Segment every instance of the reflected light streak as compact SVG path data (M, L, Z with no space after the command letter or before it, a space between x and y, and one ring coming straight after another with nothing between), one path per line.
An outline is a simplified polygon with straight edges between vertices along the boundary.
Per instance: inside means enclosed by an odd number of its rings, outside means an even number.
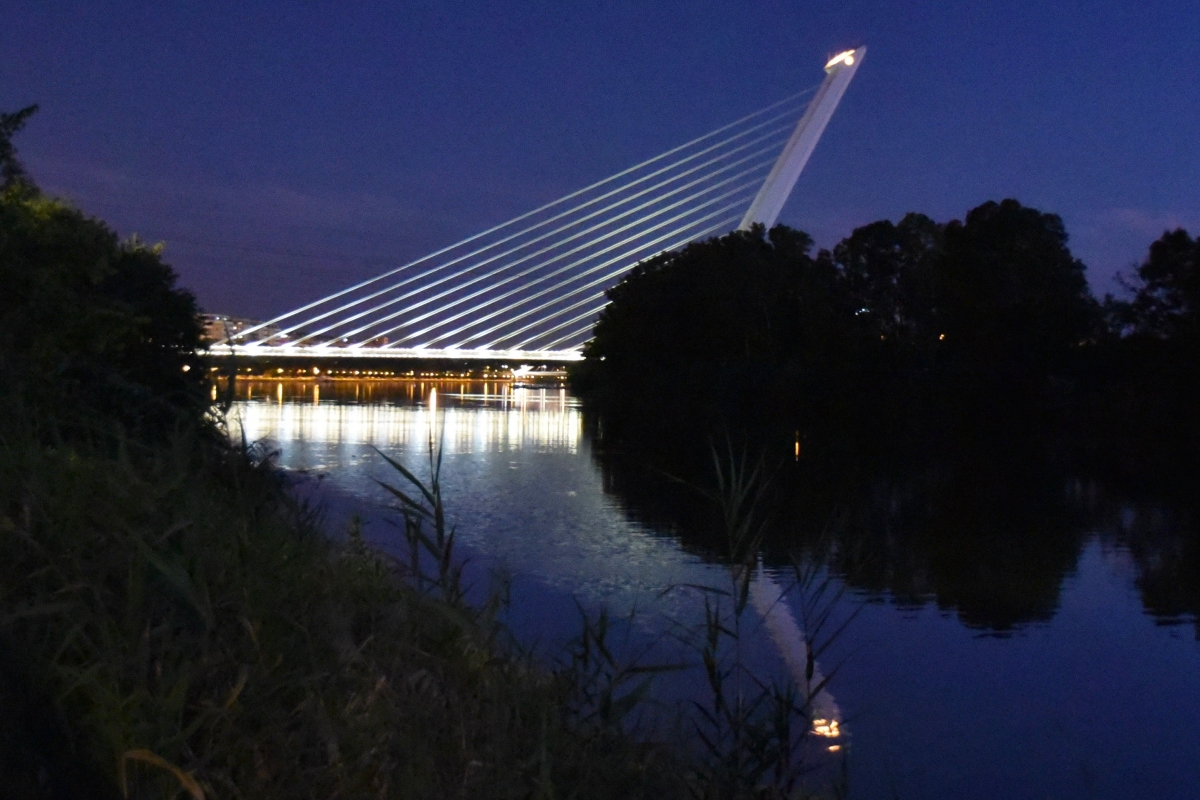
M427 447L430 433L441 434L444 452L448 454L534 449L571 453L578 452L583 433L580 409L549 399L542 403L529 400L524 390L517 390L513 401L481 407L445 406L439 415L433 390L428 407L316 403L318 395L314 386L314 403L288 402L281 405L244 401L235 403L230 413L230 424L235 437L245 434L247 441L269 440L350 444L367 444L382 448L408 446L420 452Z
M784 591L760 563L749 589L751 603L763 618L764 626L790 672L796 686L804 697L812 685L821 687L818 691L803 698L813 714L813 734L834 739L840 735L838 718L842 716L838 705L826 686L819 664L810 657L809 641L797 621L785 597Z

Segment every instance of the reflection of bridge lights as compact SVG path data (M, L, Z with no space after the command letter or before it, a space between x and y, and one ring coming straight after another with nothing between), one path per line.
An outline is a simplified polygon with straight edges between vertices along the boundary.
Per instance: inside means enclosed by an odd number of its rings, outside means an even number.
M841 735L839 727L839 722L835 719L830 720L822 719L813 719L812 731L815 735L830 738L837 738Z
M447 454L531 449L576 453L582 438L582 419L579 409L565 402L566 398L542 398L518 391L505 395L491 395L488 405L461 407L455 401L484 399L482 395L444 395L426 406L320 403L319 387L313 386L312 402L279 402L268 392L269 403L246 401L235 403L230 419L235 438L244 432L247 440L273 439L282 443L317 442L347 444L367 444L383 447L414 447L418 452L427 447L430 432L441 440Z

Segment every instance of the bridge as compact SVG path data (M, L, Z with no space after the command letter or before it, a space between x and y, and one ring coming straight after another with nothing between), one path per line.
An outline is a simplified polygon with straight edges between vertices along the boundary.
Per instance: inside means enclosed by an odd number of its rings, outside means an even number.
M209 355L280 359L402 359L563 363L578 360L611 288L638 262L734 227L772 226L865 55L866 47L839 53L826 63L824 81L605 179L423 257L231 335L212 345Z

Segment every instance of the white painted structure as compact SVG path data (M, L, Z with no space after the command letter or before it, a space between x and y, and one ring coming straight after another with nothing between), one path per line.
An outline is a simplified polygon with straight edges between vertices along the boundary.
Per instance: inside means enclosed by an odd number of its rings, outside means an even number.
M327 359L372 358L471 359L544 362L577 360L607 299L606 294L635 264L702 238L757 223L773 225L866 52L864 46L828 60L824 82L605 179L461 241L245 330L212 346L213 355L280 356Z
M760 223L769 229L774 225L795 184L862 61L866 51L864 46L855 50L843 52L832 58L825 66L827 76L810 103L771 171L741 222L740 229L747 230L752 224Z

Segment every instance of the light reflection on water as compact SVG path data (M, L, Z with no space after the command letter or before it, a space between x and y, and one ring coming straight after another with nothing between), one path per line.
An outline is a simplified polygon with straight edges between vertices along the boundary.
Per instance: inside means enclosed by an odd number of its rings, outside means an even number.
M270 401L241 401L232 410L233 435L278 446L283 467L327 472L338 487L376 503L389 500L376 481L394 481L394 474L375 456L374 447L412 469L426 458L432 439L440 444L443 457L442 475L447 506L468 555L500 563L518 576L530 577L564 593L558 615L572 616L568 595L619 614L638 608L638 626L657 633L670 623L698 624L703 607L689 591L662 592L674 586L728 586L729 570L684 551L672 537L659 535L629 517L604 491L590 456L579 404L561 388L517 388L452 385L456 392L410 383L412 400L406 403L329 403L330 387L317 384L293 386L280 382L260 395ZM765 624L761 641L802 684L808 655L803 636L781 594L781 576L760 569L755 585L756 608ZM813 699L820 716L836 721L841 713L827 688Z
M844 641L824 657L828 667L843 663L832 684L853 725L848 725L830 698L819 733L840 748L853 727L853 797L898 796L1012 797L1019 796L1186 796L1200 781L1200 649L1184 628L1162 628L1148 617L1137 596L1134 563L1125 547L1107 546L1093 531L1072 554L1059 598L1042 621L1018 627L1010 638L980 637L950 605L898 603L884 592L862 611ZM413 383L396 386L270 382L247 386L233 412L248 440L271 439L285 467L323 472L339 489L372 506L388 500L374 480L393 478L373 447L410 466L425 464L430 434L441 437L446 458L442 470L446 499L466 554L486 562L505 562L515 575L544 585L525 618L529 630L571 622L571 596L621 612L636 605L649 626L664 618L695 619L697 598L679 592L657 599L664 587L681 584L728 585L729 571L685 551L668 531L651 530L604 490L578 404L559 388L510 390L502 385ZM791 626L783 618L767 623L760 639L778 642ZM978 580L959 588L949 573L930 582L933 589L973 590ZM772 607L772 586L760 583L755 592L755 607ZM954 550L940 550L944 566L973 561ZM780 669L800 662L784 643ZM374 539L386 545L392 530L378 523ZM1136 522L1128 509L1118 519L1124 529ZM1030 549L1025 560L1045 561L1048 557Z
M311 386L313 402L284 402L284 383L276 385L273 402L239 402L232 416L249 441L268 439L284 443L308 442L347 445L372 445L386 451L392 448L420 451L427 447L431 434L439 440L446 456L475 453L491 453L532 448L542 451L577 454L583 434L581 413L576 402L568 399L564 390L517 389L510 393L498 394L442 393L440 409L437 389L429 389L422 405L346 404L320 401L320 385Z
M285 402L285 384L279 381L266 402L240 401L230 413L234 435L278 446L283 467L326 471L338 487L377 503L389 500L376 481L394 481L394 474L375 457L374 447L413 469L426 456L432 440L441 445L446 503L468 555L490 559L511 571L620 614L638 607L641 628L659 632L667 622L697 624L702 610L694 595L682 590L662 595L670 586L727 586L729 571L685 552L673 538L659 535L628 518L604 492L588 452L579 404L562 389L503 388L497 392L447 392L420 385L420 404L353 404L321 402L321 385L313 384L307 403L292 386L292 399ZM756 606L766 624L762 645L773 644L786 667L802 682L807 658L804 638L781 594L778 576L761 570L755 582ZM841 715L828 689L813 700L823 718ZM564 602L559 615L574 611Z
M510 391L439 391L431 385L414 386L412 402L358 404L327 401L332 389L351 396L349 387L287 386L251 387L255 394L270 401L238 401L231 414L233 434L251 441L265 440L278 449L283 467L326 473L339 489L378 505L391 500L375 481L395 482L397 476L378 456L374 448L426 476L431 435L441 443L443 455L441 476L448 512L457 528L457 537L473 557L486 557L514 571L621 613L636 606L674 614L691 605L676 594L659 603L658 594L673 584L727 582L725 569L684 551L672 537L659 535L625 514L619 504L604 491L592 460L578 403L559 389L517 389Z

